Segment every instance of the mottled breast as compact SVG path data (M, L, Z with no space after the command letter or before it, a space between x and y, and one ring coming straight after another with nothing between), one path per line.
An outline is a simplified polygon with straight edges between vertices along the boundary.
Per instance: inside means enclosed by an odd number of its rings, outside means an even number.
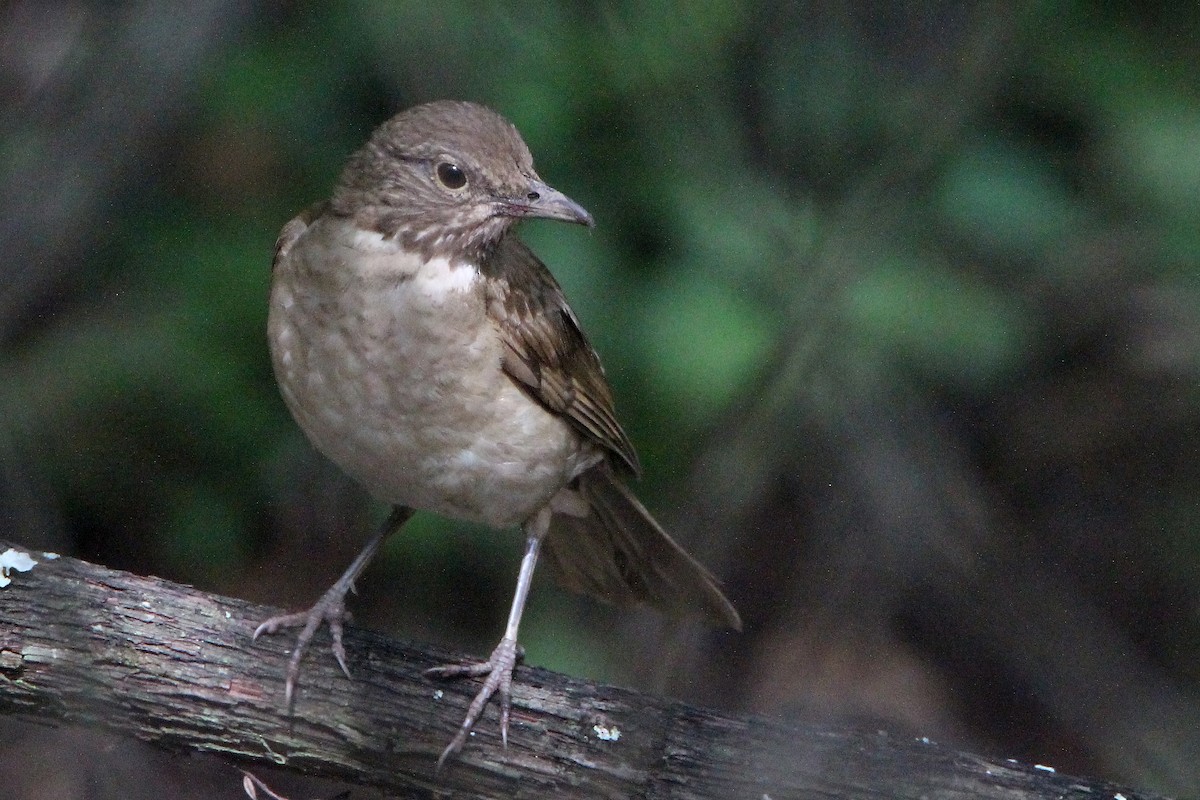
M384 501L505 528L523 522L569 480L601 457L561 418L552 414L516 385L501 369L501 340L484 310L483 278L473 267L440 257L426 259L404 251L378 234L358 231L347 220L321 216L280 247L273 274L268 334L276 376L289 409L317 448Z

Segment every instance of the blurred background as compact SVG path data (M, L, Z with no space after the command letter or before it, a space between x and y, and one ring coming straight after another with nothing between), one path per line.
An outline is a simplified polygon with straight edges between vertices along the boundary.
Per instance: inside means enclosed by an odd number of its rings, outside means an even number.
M539 582L522 628L529 663L729 709L902 735L1193 797L1200 782L1200 116L1200 6L1194 3L1048 2L479 3L13 2L0 6L0 531L4 539L290 608L306 607L343 570L384 511L309 447L277 396L263 335L273 240L290 216L328 194L344 159L390 114L423 100L464 97L495 106L522 130L542 176L593 212L596 230L532 222L521 233L556 273L603 359L647 475L635 488L673 534L719 575L747 624L741 635L607 607ZM499 639L515 579L522 537L419 515L366 574L352 603L358 624L482 655ZM172 755L85 731L49 731L0 719L0 767L52 754L45 772L4 769L10 797L238 797L240 778L229 765Z

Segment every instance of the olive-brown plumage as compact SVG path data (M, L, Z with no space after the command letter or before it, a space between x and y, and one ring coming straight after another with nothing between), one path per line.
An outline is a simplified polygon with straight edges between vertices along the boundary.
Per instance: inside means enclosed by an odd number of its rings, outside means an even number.
M535 217L592 225L586 210L538 178L528 150L513 125L486 107L446 100L409 109L384 123L349 160L330 201L316 205L286 224L276 245L268 330L274 369L286 404L315 446L394 510L339 581L307 612L266 620L255 635L302 625L285 684L290 706L303 652L321 622L329 622L339 663L346 669L341 633L345 595L385 538L419 509L500 527L522 526L528 539L505 636L484 664L437 668L430 674L487 676L458 734L442 754L439 764L459 749L492 694L501 695L501 732L506 738L510 677L517 658L516 631L540 551L564 586L619 604L649 603L675 614L697 613L718 624L740 627L739 618L708 572L668 537L623 483L620 474L638 474L635 449L616 419L613 398L599 360L551 273L512 232L517 220Z

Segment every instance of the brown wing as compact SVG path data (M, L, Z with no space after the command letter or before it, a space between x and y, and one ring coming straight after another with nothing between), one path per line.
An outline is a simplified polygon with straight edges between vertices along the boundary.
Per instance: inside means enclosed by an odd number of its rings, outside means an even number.
M273 271L281 258L285 256L295 242L313 221L322 214L328 205L327 201L321 201L310 206L288 222L282 229L276 241L272 265Z
M506 345L502 368L548 410L565 416L579 431L616 456L635 474L641 470L632 444L616 420L612 395L597 355L585 337L557 282L542 262L514 236L506 236L483 264L481 270L488 279L487 308Z

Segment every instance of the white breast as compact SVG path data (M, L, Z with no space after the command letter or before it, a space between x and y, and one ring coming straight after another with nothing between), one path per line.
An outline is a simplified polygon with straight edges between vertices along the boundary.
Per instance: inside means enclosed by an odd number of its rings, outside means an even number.
M401 252L394 243L374 234L352 231L346 223L321 218L277 262L271 292L269 335L276 375L289 408L315 446L384 501L502 527L522 523L598 455L562 420L535 402L501 370L502 342L485 312L482 279L476 270L438 258L427 261Z

